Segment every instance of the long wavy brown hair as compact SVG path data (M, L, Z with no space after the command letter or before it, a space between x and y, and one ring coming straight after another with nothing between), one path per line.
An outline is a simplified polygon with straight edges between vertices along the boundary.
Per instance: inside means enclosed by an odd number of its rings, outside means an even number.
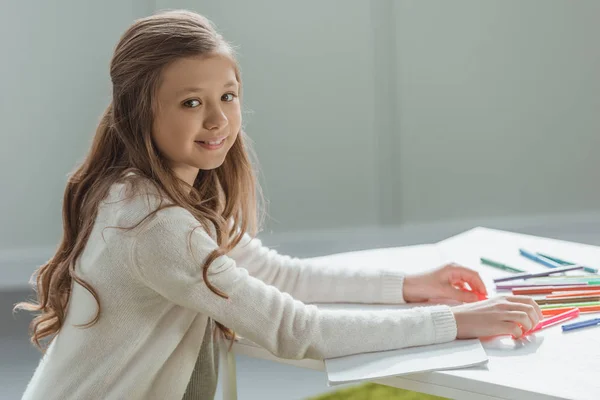
M100 302L95 289L75 274L75 264L85 247L96 218L99 204L107 195L110 187L126 175L149 179L170 200L169 205L186 208L204 228L215 227L218 248L209 255L202 266L205 283L215 293L223 297L228 297L209 283L207 275L208 267L214 260L230 251L241 240L244 233L257 234L260 222L260 189L255 178L253 154L244 131L239 133L223 164L214 170L200 170L191 190L185 188L175 176L159 153L151 137L155 94L159 84L162 70L178 58L202 55L218 52L230 55L236 66L236 77L241 86L239 69L231 46L217 33L213 24L203 16L187 11L175 10L163 12L137 20L122 35L115 49L110 65L110 73L112 84L112 100L103 115L97 128L90 151L84 161L69 178L63 197L63 236L55 255L34 273L37 301L19 303L14 308L40 312L30 323L31 342L43 352L47 348L39 342L46 337L50 343L63 326L72 287L74 281L86 288L94 297L98 305L96 315L85 327L95 324L100 318ZM235 334L228 328L217 322L218 327L226 337L233 341ZM165 207L161 206L148 216Z

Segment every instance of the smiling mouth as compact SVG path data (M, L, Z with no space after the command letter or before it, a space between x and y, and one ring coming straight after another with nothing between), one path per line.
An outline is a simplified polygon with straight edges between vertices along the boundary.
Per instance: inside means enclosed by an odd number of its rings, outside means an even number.
M223 138L217 141L195 141L195 143L206 149L213 150L218 149L222 147L226 139L226 137Z

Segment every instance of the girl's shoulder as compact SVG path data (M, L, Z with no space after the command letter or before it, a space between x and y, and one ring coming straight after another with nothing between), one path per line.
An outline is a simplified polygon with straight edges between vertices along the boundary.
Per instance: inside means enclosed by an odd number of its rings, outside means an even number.
M193 216L185 208L174 205L172 201L161 191L159 187L148 178L130 173L111 185L107 195L100 206L100 210L112 216L112 219L116 220L119 226L128 226L128 227L146 224L153 220L167 218L190 219L194 220Z

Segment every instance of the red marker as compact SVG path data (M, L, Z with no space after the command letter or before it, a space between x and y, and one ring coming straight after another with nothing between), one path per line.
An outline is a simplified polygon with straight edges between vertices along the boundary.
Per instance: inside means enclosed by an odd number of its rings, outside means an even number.
M540 322L533 328L529 331L524 333L523 336L536 332L545 328L562 322L570 319L578 317L580 313L580 308L573 308L559 314L547 318Z

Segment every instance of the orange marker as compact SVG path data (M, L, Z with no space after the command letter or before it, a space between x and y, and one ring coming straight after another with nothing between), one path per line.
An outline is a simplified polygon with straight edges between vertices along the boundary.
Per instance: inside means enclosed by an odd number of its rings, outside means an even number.
M473 293L477 296L479 301L488 299L487 295L482 293L478 291L473 290L469 284L468 283L464 283L462 287L460 287L454 286L456 287L460 290Z
M546 317L557 315L562 313L568 311L572 310L576 308L579 308L580 313L589 313L600 312L600 306L581 306L579 307L567 307L559 308L543 309L542 312L543 316Z
M474 293L478 296L478 300L484 300L488 299L488 296L480 292L476 292Z
M583 291L579 290L581 291L577 291L555 292L551 292L553 293L548 295L545 297L549 299L552 298L559 298L587 296L600 296L600 291L596 291L584 290Z

